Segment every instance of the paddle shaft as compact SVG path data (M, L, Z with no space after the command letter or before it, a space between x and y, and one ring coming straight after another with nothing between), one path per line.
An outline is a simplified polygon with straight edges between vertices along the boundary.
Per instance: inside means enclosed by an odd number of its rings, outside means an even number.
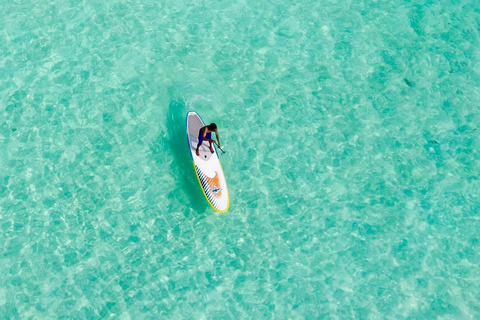
M218 143L214 141L214 142L217 146L222 152L222 153L226 153L225 152L222 148L219 147Z

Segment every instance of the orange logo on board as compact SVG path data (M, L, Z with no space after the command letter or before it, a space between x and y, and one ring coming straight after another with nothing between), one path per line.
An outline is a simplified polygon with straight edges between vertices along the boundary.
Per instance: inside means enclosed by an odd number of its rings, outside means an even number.
M222 189L220 189L220 184L218 174L217 172L216 174L213 178L207 177L205 177L206 183L208 187L211 191L216 197L221 197L221 193Z

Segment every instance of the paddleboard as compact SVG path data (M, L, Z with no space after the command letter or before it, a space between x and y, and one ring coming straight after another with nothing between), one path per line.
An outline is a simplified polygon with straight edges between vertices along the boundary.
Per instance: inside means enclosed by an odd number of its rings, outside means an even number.
M212 208L218 212L226 212L229 207L229 196L225 177L217 152L215 145L213 154L210 149L210 145L208 141L204 141L199 149L199 156L196 155L196 150L198 143L199 130L206 125L195 111L191 111L187 113L186 122L188 143L196 174L201 187L204 194ZM214 134L211 135L213 139Z

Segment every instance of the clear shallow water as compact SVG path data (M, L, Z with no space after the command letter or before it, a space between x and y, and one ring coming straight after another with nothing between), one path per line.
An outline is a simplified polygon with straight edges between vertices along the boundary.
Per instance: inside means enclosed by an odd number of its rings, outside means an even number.
M0 25L0 312L1 318L237 319L241 318L308 319L403 319L474 319L480 316L479 166L480 78L479 44L480 6L475 2L416 2L253 1L231 2L46 2L2 2ZM190 108L199 112L206 122L216 121L227 153L220 158L228 179L231 200L229 213L218 215L209 207L198 186L187 149L183 117Z

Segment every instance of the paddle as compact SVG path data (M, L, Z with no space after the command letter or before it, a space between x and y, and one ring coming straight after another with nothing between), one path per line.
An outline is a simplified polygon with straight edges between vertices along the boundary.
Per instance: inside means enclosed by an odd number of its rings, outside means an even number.
M219 147L218 143L214 141L214 142L217 146L222 152L222 153L226 153L225 152L222 148Z

